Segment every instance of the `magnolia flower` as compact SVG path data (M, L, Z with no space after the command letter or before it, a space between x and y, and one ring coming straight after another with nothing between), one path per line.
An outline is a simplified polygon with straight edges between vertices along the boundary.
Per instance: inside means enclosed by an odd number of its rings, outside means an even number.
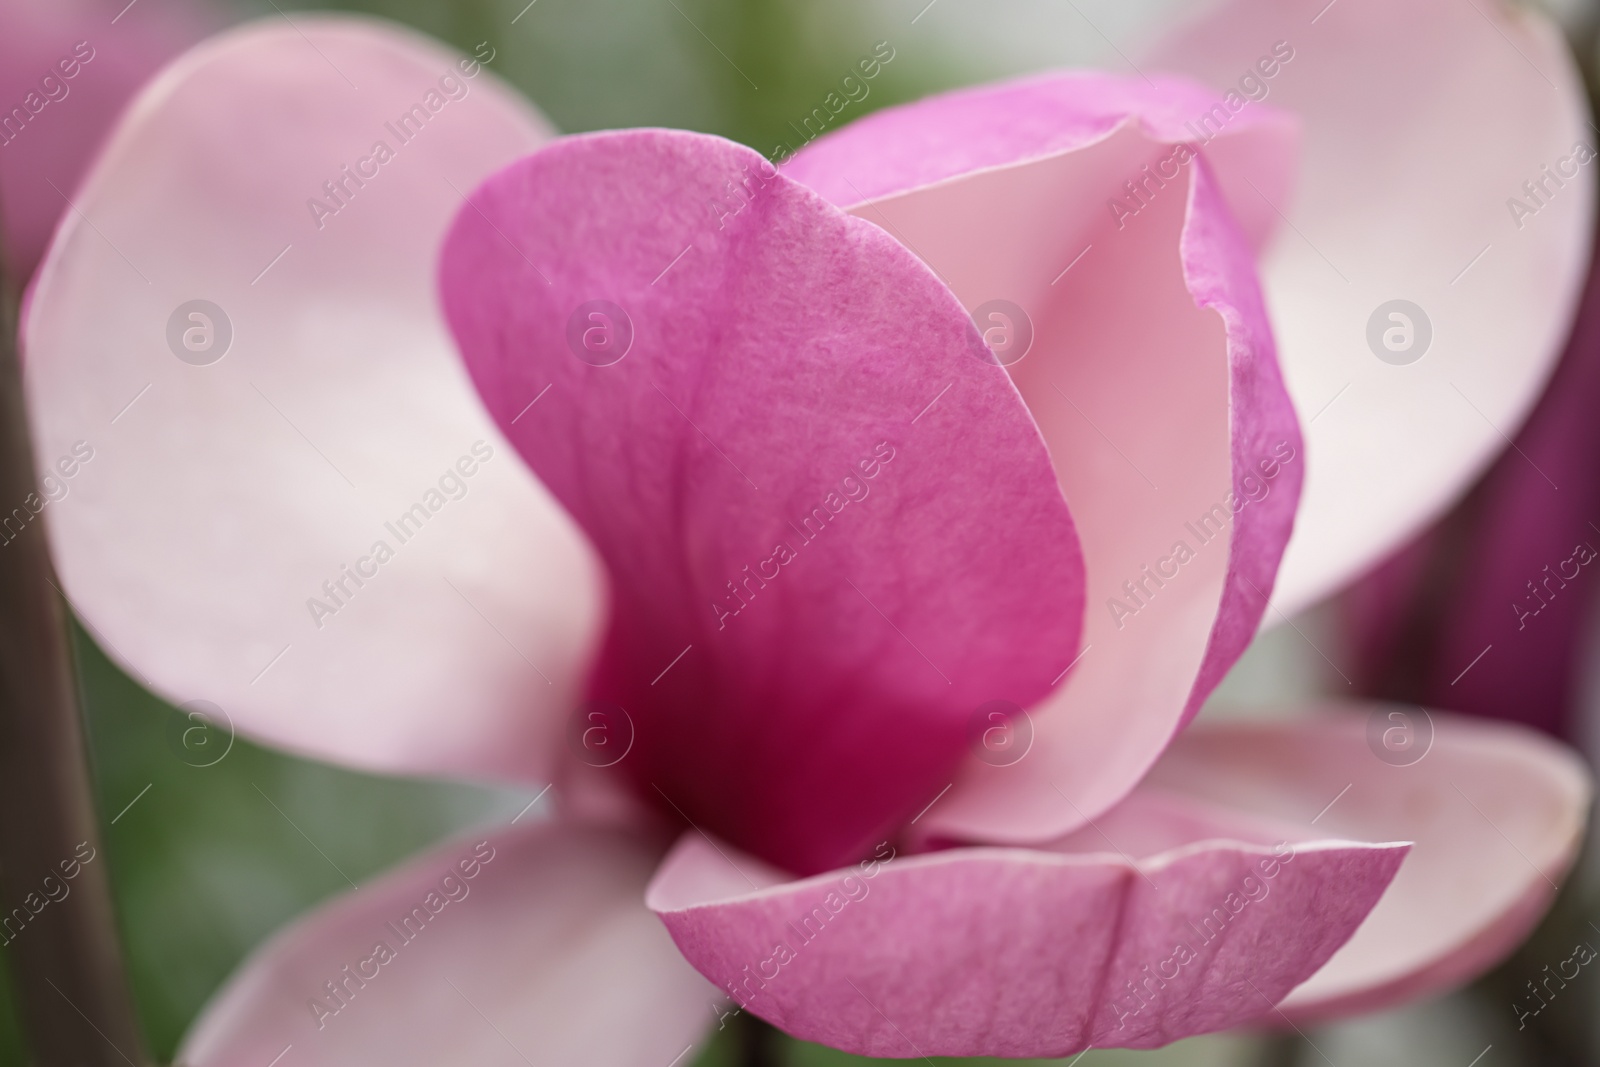
M45 512L67 595L110 653L173 701L209 700L250 736L322 758L389 772L555 782L561 815L455 841L295 922L241 967L195 1025L181 1054L192 1065L295 1061L676 1063L734 1011L754 1012L794 1035L869 1055L1065 1055L1088 1046L1142 1048L1251 1021L1316 1020L1442 990L1486 968L1526 934L1571 860L1589 795L1586 774L1566 750L1514 728L1385 707L1332 707L1263 724L1190 723L1260 624L1294 524L1286 606L1333 589L1442 506L1539 390L1574 295L1592 198L1574 181L1514 231L1501 200L1585 135L1577 84L1555 37L1528 17L1348 0L1323 13L1233 3L1173 45L1165 66L1217 80L1062 73L940 97L831 130L781 165L721 138L641 129L563 139L494 79L492 42L464 59L381 23L317 17L243 28L190 52L150 88L106 149L33 285L23 338L38 451L58 489ZM1365 345L1373 309L1393 298L1428 309L1378 321L1379 351ZM1435 354L1403 367L1393 358L1428 325Z

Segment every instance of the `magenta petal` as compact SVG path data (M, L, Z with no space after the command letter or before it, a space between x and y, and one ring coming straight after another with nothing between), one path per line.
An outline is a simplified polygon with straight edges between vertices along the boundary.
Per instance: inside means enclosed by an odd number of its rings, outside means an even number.
M651 884L647 897L690 962L748 1009L796 1036L864 1055L903 1057L942 1055L1063 1056L1094 1047L1148 1048L1260 1018L1343 944L1377 901L1406 854L1407 846L1324 842L1266 845L1258 826L1157 806L1131 811L1105 830L1111 840L1063 842L1052 851L979 847L895 859L885 846L874 861L798 881L692 834L682 838ZM1145 839L1170 841L1163 850L1134 860L1115 849Z
M595 1067L664 1067L715 1020L716 992L686 964L642 903L641 892L662 850L659 844L631 834L576 825L547 823L495 829L446 844L297 920L256 951L205 1008L180 1049L179 1062L195 1067L265 1067L277 1058L300 1067L343 1067L354 1064L430 1067L442 1063L469 1063L479 1067L522 1067L529 1063L581 1063Z
M931 834L972 841L1045 841L1093 818L1132 788L1245 647L1259 624L1291 526L1304 468L1299 429L1281 378L1248 242L1228 205L1250 211L1245 229L1265 232L1257 192L1287 187L1292 130L1268 109L1240 111L1195 161L1182 162L1173 143L1188 140L1214 97L1182 82L1142 83L1106 77L1058 76L941 97L875 115L807 148L787 167L922 255L988 328L997 298L1015 305L1033 326L1033 348L1010 369L1045 436L1084 544L1088 606L1084 656L1058 690L1033 711L1034 748L1015 765L993 766L976 757L918 827ZM1128 187L1137 181L1147 194L1134 200Z
M746 149L711 136L635 130L560 141L492 177L459 215L443 251L442 282L448 317L490 412L602 553L613 583L612 624L591 692L623 707L637 727L636 745L620 766L646 798L794 870L819 870L858 854L945 785L966 746L970 716L986 700L1035 701L1075 656L1082 614L1082 570L1075 532L1037 427L956 300L914 257L876 227L847 216Z

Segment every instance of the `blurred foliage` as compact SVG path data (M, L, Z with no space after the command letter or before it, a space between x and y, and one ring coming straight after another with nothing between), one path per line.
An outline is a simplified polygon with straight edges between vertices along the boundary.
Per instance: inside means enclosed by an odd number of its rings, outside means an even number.
M841 114L841 121L948 86L953 71L927 47L906 49L910 15L893 21L893 33L851 0L810 0L806 4L771 0L534 0L452 0L347 0L343 3L304 6L364 12L403 21L466 52L485 40L498 50L491 69L518 87L565 132L640 126L669 126L719 134L769 153L779 141L795 142L790 126L812 111L878 40L890 39L897 56L871 84L868 97ZM239 12L273 17L275 4L240 0Z

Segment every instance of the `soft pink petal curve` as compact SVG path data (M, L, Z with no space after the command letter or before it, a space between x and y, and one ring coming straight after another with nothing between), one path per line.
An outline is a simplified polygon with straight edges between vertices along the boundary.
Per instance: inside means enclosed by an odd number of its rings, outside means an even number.
M682 838L652 882L647 897L688 959L741 1005L794 1035L863 1055L905 1057L941 1055L1066 1056L1088 1047L1149 1048L1256 1019L1328 958L1366 916L1400 865L1408 846L1274 839L1270 828L1180 805L1134 803L1114 811L1103 836L1086 832L1042 849L973 847L899 858L885 845L869 861L799 881L692 833Z
M1088 147L1134 119L1153 141L1168 144L1201 140L1213 127L1199 124L1218 103L1219 94L1195 82L1173 77L1131 78L1085 71L1046 74L941 94L912 104L882 110L813 141L782 163L783 172L841 206L853 206L970 175ZM1291 114L1271 108L1251 108L1233 115L1207 148L1225 199L1255 248L1265 244L1279 220L1251 187L1277 198L1287 197L1295 181L1299 123ZM1136 168L1124 176L1137 182L1145 178ZM1108 196L1126 195L1126 189L1112 188ZM1040 221L1060 224L1045 213Z
M917 251L988 328L997 298L1017 306L1033 331L1032 349L1009 368L1047 440L1083 542L1089 587L1084 652L1058 691L1031 711L1032 748L1016 763L974 756L918 827L929 835L993 842L1045 841L1084 823L1125 796L1236 659L1258 626L1292 520L1303 468L1299 431L1276 366L1273 341L1254 275L1254 256L1225 201L1261 208L1253 188L1287 189L1293 128L1265 108L1241 110L1197 162L1180 158L1216 95L1183 82L1145 83L1103 76L1056 75L940 97L878 114L815 142L785 167ZM1268 221L1256 209L1251 226L1262 236Z
M1285 998L1280 1008L1292 1019L1312 1021L1380 1008L1448 990L1481 974L1522 941L1543 913L1576 853L1592 796L1589 775L1573 751L1526 728L1398 705L1347 705L1316 709L1317 714L1282 721L1198 723L1182 736L1152 772L1146 788L1174 792L1199 803L1224 805L1298 828L1301 835L1319 832L1365 840L1410 839L1415 847L1389 890L1354 937L1320 970Z
M1289 219L1263 261L1263 279L1291 394L1308 429L1308 489L1280 580L1279 606L1289 614L1344 584L1436 518L1504 447L1539 395L1558 357L1577 305L1593 234L1595 137L1582 83L1561 33L1532 7L1493 0L1339 0L1227 0L1140 61L1235 88L1263 57L1276 67L1265 99L1300 116L1305 140L1303 179L1295 196L1271 202ZM1432 334L1428 348L1419 347L1423 323L1390 319L1396 299L1420 307ZM1398 328L1392 343L1411 346L1380 359L1385 328Z
M482 410L443 326L432 281L437 244L464 191L491 170L545 141L549 126L480 64L382 21L309 15L267 20L214 38L177 62L141 95L86 182L34 283L24 334L28 394L48 504L41 503L66 594L108 654L173 702L203 701L248 735L313 755L375 769L549 778L601 616L600 576L580 535L515 456Z
M590 693L628 713L638 738L618 769L652 802L793 870L824 870L865 850L941 788L965 750L974 712L992 699L1031 704L1076 655L1082 612L1082 565L1075 532L1037 426L958 302L922 264L876 226L849 217L745 148L704 134L643 130L565 139L502 171L475 193L446 242L441 273L447 313L475 380L503 429L594 541L613 579L612 627Z
M448 843L296 921L257 950L206 1007L180 1048L179 1061L192 1067L259 1067L286 1053L305 1067L374 1063L421 1066L449 1062L510 1067L536 1062L596 1064L600 1067L662 1067L697 1041L715 1017L720 995L687 965L642 902L641 893L663 850L660 843L624 832L560 823L494 828Z
M43 254L58 219L70 211L68 201L118 115L139 88L167 60L215 28L216 16L200 3L166 3L131 9L116 0L6 0L0 7L5 33L0 36L0 174L6 266L13 279L25 281Z

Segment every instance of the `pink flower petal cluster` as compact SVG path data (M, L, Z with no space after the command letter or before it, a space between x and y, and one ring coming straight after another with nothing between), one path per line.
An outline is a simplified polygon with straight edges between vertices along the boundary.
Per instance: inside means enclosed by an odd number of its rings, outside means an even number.
M803 1037L871 1056L1068 1055L1089 1046L1144 1048L1261 1019L1328 1017L1438 991L1479 973L1524 936L1572 857L1588 805L1588 775L1565 749L1510 727L1359 705L1246 724L1190 722L1263 622L1285 552L1284 610L1342 584L1443 506L1537 393L1557 349L1582 266L1591 196L1578 187L1458 277L1521 172L1584 133L1585 109L1560 42L1531 16L1423 1L1346 0L1331 11L1236 0L1176 38L1150 77L1052 73L877 113L817 140L780 167L730 141L678 130L631 130L562 138L495 78L493 48L466 59L385 24L334 17L261 23L212 40L170 67L114 134L36 278L24 327L28 385L43 463L87 442L95 456L45 512L67 594L108 651L174 701L211 700L254 738L380 771L555 783L561 815L456 841L291 925L243 966L199 1020L182 1055L191 1065L374 1061L669 1063L736 1009ZM1362 344L1372 308L1401 295L1430 306L1438 353L1405 376Z

